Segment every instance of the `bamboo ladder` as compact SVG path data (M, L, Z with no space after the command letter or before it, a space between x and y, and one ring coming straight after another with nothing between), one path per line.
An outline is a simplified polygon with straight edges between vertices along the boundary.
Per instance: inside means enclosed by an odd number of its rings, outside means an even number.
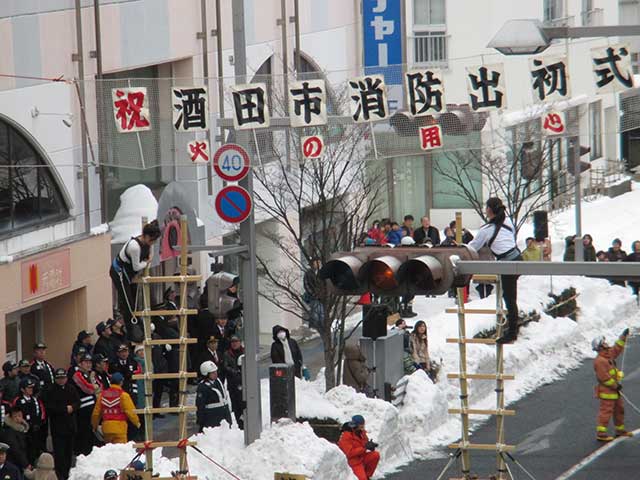
M144 380L145 390L145 408L134 410L138 414L143 414L145 421L145 442L134 444L137 449L144 449L146 470L153 472L153 464L152 449L159 447L180 447L179 457L180 471L188 471L187 448L197 443L185 441L187 437L187 413L197 411L195 406L186 406L187 379L196 378L198 374L187 372L187 345L197 343L197 339L187 338L187 316L198 314L197 309L187 309L187 284L202 280L202 275L188 275L187 268L188 244L188 228L186 215L182 215L180 219L181 232L180 245L180 275L166 276L151 276L149 264L145 269L143 275L134 281L143 285L143 310L133 312L134 317L143 319L145 337L143 343L144 347L145 373L132 376L133 380ZM180 305L178 310L152 310L150 284L174 283L180 285ZM152 347L166 344L179 345L179 373L153 373ZM152 380L179 379L179 406L154 408L152 404ZM157 414L178 413L178 422L179 440L175 441L158 442L153 440L153 415ZM151 335L151 316L177 315L179 319L179 339L162 339L152 340ZM171 477L153 477L159 480L176 480Z
M496 339L502 335L505 322L505 313L502 301L502 287L499 275L474 275L472 279L478 283L495 284L496 309L466 309L464 303L464 288L457 288L457 304L455 308L446 309L446 313L455 313L458 317L458 338L448 338L446 343L457 343L459 347L459 356L460 372L447 374L448 379L459 379L460 385L460 408L448 410L450 414L460 414L462 429L460 442L449 445L449 448L459 450L461 457L463 478L454 480L469 480L473 478L471 473L470 450L496 451L496 466L497 472L494 478L498 480L506 479L508 471L504 460L503 453L513 451L516 446L504 444L504 416L515 416L515 410L505 410L504 387L505 380L514 380L515 376L504 373L504 366L503 345L497 343L495 339L479 339L466 337L466 315L473 314L496 314ZM489 374L467 373L467 344L496 345L496 372ZM496 409L477 409L469 408L468 389L468 379L477 380L488 380L496 382ZM496 430L497 436L495 444L470 444L469 415L496 415ZM458 244L462 244L462 213L456 212L456 240Z

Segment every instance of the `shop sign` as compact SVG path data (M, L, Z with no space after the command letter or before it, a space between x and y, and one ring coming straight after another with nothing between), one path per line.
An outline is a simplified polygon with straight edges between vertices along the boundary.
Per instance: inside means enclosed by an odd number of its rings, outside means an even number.
M69 249L63 250L26 260L21 263L22 302L23 302L63 289L70 287L71 282L70 253Z

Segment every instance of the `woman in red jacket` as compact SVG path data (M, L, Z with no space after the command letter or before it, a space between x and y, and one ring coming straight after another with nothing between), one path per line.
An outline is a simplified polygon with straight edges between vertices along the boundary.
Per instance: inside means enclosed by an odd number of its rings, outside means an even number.
M338 443L339 448L345 453L348 463L358 480L369 480L373 475L380 459L380 454L374 449L379 445L374 442L369 440L365 429L365 419L360 415L354 415L351 422L348 424L348 428L343 431Z

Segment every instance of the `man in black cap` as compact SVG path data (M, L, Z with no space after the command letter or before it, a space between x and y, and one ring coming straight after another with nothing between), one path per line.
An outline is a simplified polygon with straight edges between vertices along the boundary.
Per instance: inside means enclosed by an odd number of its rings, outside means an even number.
M102 390L110 389L111 384L110 377L108 372L109 364L109 360L101 354L93 355L93 372L95 372L95 377L99 384Z
M0 478L4 480L21 480L23 479L22 475L16 466L8 462L7 461L7 453L10 447L5 443L0 443Z
M95 437L91 425L91 417L95 403L97 394L100 390L100 386L92 369L93 363L93 359L91 355L85 354L78 365L79 369L74 375L72 380L80 399L80 405L77 414L77 436L74 445L74 453L88 455L95 443Z
M130 394L131 398L137 398L137 381L132 380L133 375L142 373L140 366L136 361L130 358L129 347L125 344L121 344L117 350L117 361L110 364L109 370L112 375L117 372L119 372L123 375L124 379L122 386L123 390Z
M117 360L116 351L117 346L112 336L111 325L107 322L100 322L96 328L97 333L99 337L94 347L93 352L94 355L101 355L108 359L110 363Z
M54 383L54 376L55 368L45 359L47 346L43 343L36 343L34 346L34 351L33 360L31 366L31 373L39 379L41 391L42 390L46 389Z
M70 381L78 370L79 372L79 364L82 359L88 353L84 347L79 347L75 355L72 359L71 365L67 372L67 376Z
M18 367L16 363L8 361L3 364L3 370L4 376L0 382L0 392L2 392L2 402L6 404L11 404L18 395L20 393L19 386L20 381L18 377Z
M39 378L31 373L31 364L28 359L23 359L18 362L18 376L19 382L22 382L24 379L29 378L34 381L35 385L34 390L34 395L38 396L40 391L40 387Z
M20 388L21 392L14 403L23 411L24 418L29 425L29 430L27 433L27 458L32 466L41 453L46 450L46 441L47 433L45 420L46 416L45 410L42 401L34 396L34 388L36 384L32 378L26 378L21 381Z
M80 399L77 391L72 385L68 384L68 379L64 369L60 368L55 371L55 383L44 395L44 404L50 420L56 472L60 480L64 480L68 478L72 460L74 439L77 432L77 422L76 415L80 405Z
M75 358L78 354L78 350L82 348L85 350L85 353L92 354L93 352L93 346L91 341L93 333L86 330L83 330L78 333L77 338L73 345L71 355L71 364L72 366L76 364Z

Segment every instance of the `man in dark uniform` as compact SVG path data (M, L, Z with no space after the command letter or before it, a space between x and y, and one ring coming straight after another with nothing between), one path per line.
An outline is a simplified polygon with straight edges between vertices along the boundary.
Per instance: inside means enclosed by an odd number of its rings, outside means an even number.
M93 349L93 355L101 355L108 359L110 363L117 360L116 350L119 345L115 345L115 341L112 337L112 333L111 326L106 322L100 322L96 328L97 333L99 337Z
M225 353L223 359L223 363L231 405L238 427L242 430L244 426L242 415L244 410L244 402L242 396L242 370L240 357L245 354L241 343L240 338L234 335L230 340L230 347Z
M55 368L45 359L47 346L43 343L38 343L34 345L34 352L33 361L31 367L31 373L39 379L40 385L40 389L43 390L54 384L54 376Z
M20 385L21 393L14 401L14 405L18 406L23 412L24 418L29 425L29 430L27 433L27 458L32 466L42 452L46 450L46 444L47 430L44 429L46 417L44 407L41 401L34 396L34 388L36 384L32 378L26 378L22 380Z
M2 392L2 403L9 404L17 397L20 392L19 387L20 381L18 377L18 367L16 363L7 360L3 365L4 378L0 382L0 392Z
M70 367L67 373L68 379L72 379L76 372L79 371L79 364L82 359L88 353L84 347L79 347L77 350Z
M24 379L29 378L35 383L34 390L34 395L38 395L40 391L40 383L39 378L31 373L31 363L26 359L21 359L18 364L18 376L19 382L22 382Z
M67 375L64 369L60 368L55 371L55 384L45 392L44 397L45 407L50 420L56 472L61 480L66 480L69 476L74 448L74 438L77 433L77 420L76 416L80 406L80 398L77 390L68 381Z
M80 349L84 349L87 354L93 354L93 346L91 342L91 338L93 333L86 330L83 330L78 333L76 343L75 341L72 348L71 357L71 365L73 366L77 364L76 358Z
M85 354L79 364L79 369L72 378L73 385L76 389L80 400L80 404L77 414L77 436L74 445L74 453L88 455L95 444L96 440L91 425L91 417L96 400L96 396L100 389L100 387L92 370L93 359L91 355Z
M10 447L5 443L0 443L0 479L5 480L23 480L23 477L18 468L14 465L6 461L7 453Z
M123 390L130 394L132 398L137 398L137 381L132 380L133 375L142 373L140 366L136 361L130 358L130 354L128 346L125 344L121 344L117 350L117 361L110 364L109 370L112 376L115 372L119 372L123 375L124 379L122 386Z
M231 415L224 387L217 374L218 369L214 362L209 361L203 363L200 367L200 372L204 378L199 384L197 390L196 402L197 412L197 422L200 433L204 428L220 426L221 422L225 419L231 426Z
M93 356L93 371L95 374L96 379L100 385L102 390L110 388L111 384L110 380L110 376L108 372L109 362L107 358L100 354L98 354Z

